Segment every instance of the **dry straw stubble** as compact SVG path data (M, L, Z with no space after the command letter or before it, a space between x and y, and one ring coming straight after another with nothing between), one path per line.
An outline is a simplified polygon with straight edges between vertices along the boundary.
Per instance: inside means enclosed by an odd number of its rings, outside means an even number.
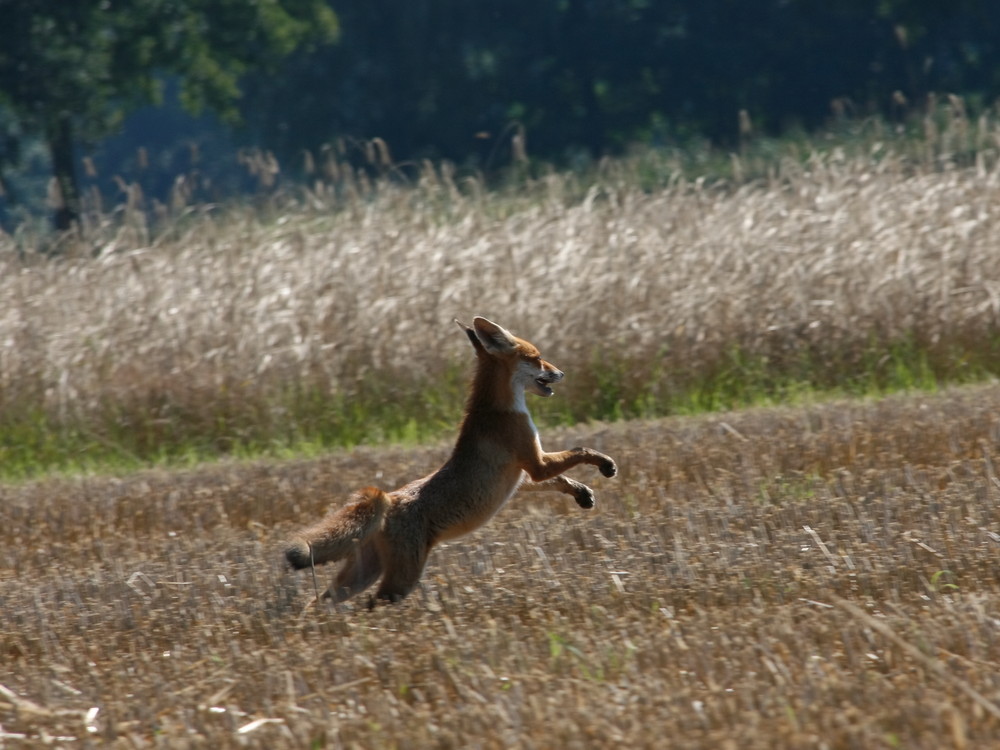
M149 472L122 479L54 479L0 489L0 647L5 667L0 722L7 736L87 738L114 746L549 747L631 746L801 748L982 746L998 732L1000 636L1000 520L994 459L1000 443L1000 390L990 385L936 395L631 423L546 433L548 444L585 442L618 457L622 472L617 481L594 480L600 506L587 514L561 496L518 496L484 531L436 549L420 589L403 604L368 612L362 602L336 610L302 609L313 593L309 577L284 571L279 555L287 535L362 484L393 486L438 464L448 448L363 449L306 462L219 465L189 472Z

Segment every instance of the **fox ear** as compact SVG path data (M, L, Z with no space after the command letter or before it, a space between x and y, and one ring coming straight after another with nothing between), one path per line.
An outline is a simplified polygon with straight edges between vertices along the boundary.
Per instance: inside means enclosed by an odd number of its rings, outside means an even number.
M513 353L517 346L517 342L511 333L502 327L482 317L476 316L473 321L474 334L487 353L495 355L507 355Z
M479 340L473 328L464 324L456 318L454 322L462 328L470 340L478 355L480 352L485 354L485 350L482 344Z

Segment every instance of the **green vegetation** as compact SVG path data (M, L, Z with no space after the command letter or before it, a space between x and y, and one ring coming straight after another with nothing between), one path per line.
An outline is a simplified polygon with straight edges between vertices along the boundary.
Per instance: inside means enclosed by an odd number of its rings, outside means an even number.
M468 378L457 374L441 382L412 384L413 391L397 387L363 387L348 397L322 392L292 393L270 405L257 406L222 400L207 403L199 414L179 412L134 423L112 406L104 414L106 422L59 422L38 411L21 414L10 408L0 430L0 477L7 480L53 473L121 473L149 466L184 467L230 455L242 458L312 456L332 449L386 443L412 445L452 437L461 418ZM864 368L847 372L818 363L789 372L770 366L768 358L732 352L718 370L698 380L671 387L664 384L663 372L648 373L648 381L637 380L635 374L644 371L645 362L616 363L593 379L593 400L535 400L532 406L538 424L548 426L711 412L766 405L814 403L845 396L873 398L900 391L932 391L950 383L971 383L990 378L1000 371L998 348L987 347L957 375L952 368L936 371L928 365L926 351L903 347L886 355L873 349ZM941 366L947 368L954 359L949 357Z
M239 122L240 79L250 71L274 72L277 63L300 47L333 41L337 31L336 16L322 0L257 0L252 4L221 0L129 0L111 3L100 0L3 0L4 25L0 26L0 105L15 116L19 128L9 131L0 163L10 160L20 137L41 136L48 148L55 184L55 228L69 230L80 220L79 170L75 149L81 140L92 141L115 130L129 112L144 104L162 104L165 75L179 80L181 103L194 114L210 108L232 123Z

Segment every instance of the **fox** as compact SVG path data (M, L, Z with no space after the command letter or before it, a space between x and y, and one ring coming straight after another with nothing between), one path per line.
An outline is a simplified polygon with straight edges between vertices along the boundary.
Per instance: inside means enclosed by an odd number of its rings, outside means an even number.
M436 471L390 492L369 486L355 492L348 503L296 535L284 551L290 568L300 570L331 562L346 561L320 599L341 603L381 581L369 604L400 602L414 589L422 575L429 553L437 544L470 533L487 523L518 490L553 490L572 496L582 509L594 508L596 496L590 487L563 474L581 463L595 466L604 477L615 477L619 468L610 456L582 446L556 452L545 452L526 404L527 393L547 398L554 394L553 385L563 380L564 372L542 358L536 346L483 317L475 316L471 327L455 320L471 340L477 362L458 435L449 459Z

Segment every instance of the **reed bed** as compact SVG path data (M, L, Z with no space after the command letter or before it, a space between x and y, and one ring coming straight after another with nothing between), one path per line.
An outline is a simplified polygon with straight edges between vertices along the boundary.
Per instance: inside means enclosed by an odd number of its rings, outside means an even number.
M0 462L23 469L148 460L439 436L458 416L471 354L451 318L485 314L533 341L570 376L542 417L550 423L672 413L785 397L799 389L840 389L856 392L981 378L998 370L1000 303L1000 168L996 159L1000 130L985 120L975 124L952 118L917 155L874 140L864 150L825 149L773 159L767 176L713 185L674 173L653 190L644 185L644 171L668 168L654 156L604 163L585 175L558 172L519 182L516 190L484 191L480 182L458 180L450 169L426 164L412 185L341 177L337 191L316 189L299 201L231 209L190 208L154 235L138 210L66 242L59 254L41 255L28 235L0 236Z
M1000 440L1000 388L994 385L870 401L850 401L552 430L543 435L549 448L583 441L617 457L622 473L613 480L577 473L596 488L598 507L586 513L561 495L516 497L484 530L435 550L420 588L403 603L367 611L362 600L333 609L303 609L314 590L308 573L290 574L281 565L282 540L361 484L391 487L434 468L447 452L445 443L418 448L360 448L309 461L219 463L195 470L142 472L122 478L79 477L0 485L0 742L6 746L107 747L582 748L610 746L700 748L956 748L988 746L1000 731L1000 491L996 463Z

